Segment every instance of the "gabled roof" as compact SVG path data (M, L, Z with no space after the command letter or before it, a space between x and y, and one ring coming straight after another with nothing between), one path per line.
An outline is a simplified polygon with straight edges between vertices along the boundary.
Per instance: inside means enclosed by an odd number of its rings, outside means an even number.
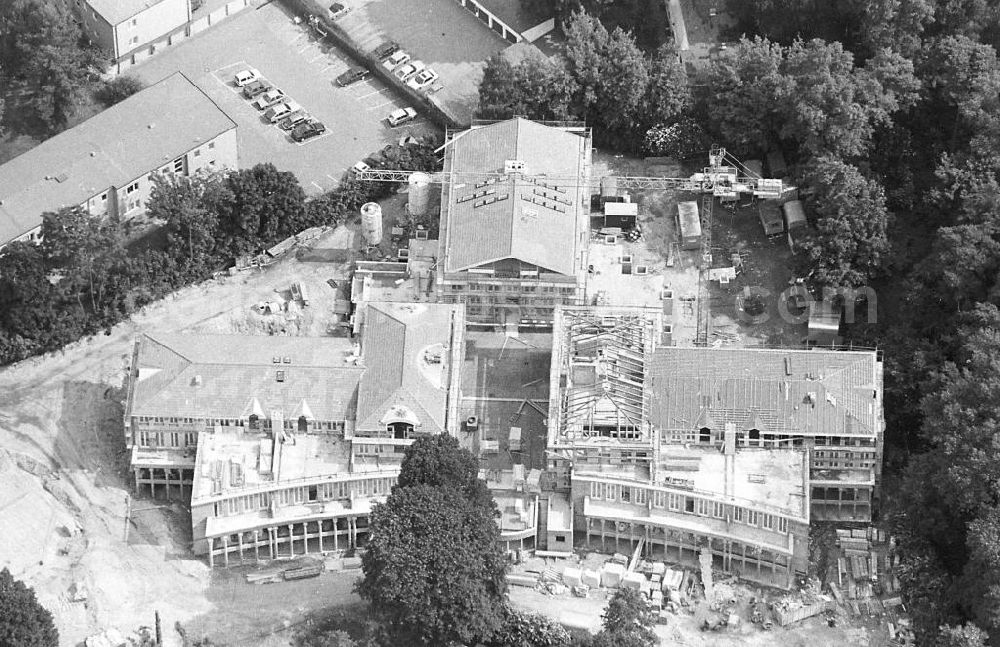
M280 410L287 420L303 415L322 421L340 421L352 418L362 369L344 362L353 349L345 339L181 334L158 334L141 336L135 370L139 375L132 391L131 416L221 419L246 419L252 414L266 418L272 410Z
M234 122L181 73L176 73L56 136L0 166L0 246L41 226L43 213L80 205L114 187L120 189L138 177L158 169L191 150L236 127Z
M126 20L158 4L165 0L87 0L87 4L113 27Z
M445 170L461 173L504 173L505 161L518 160L524 163L523 174L511 175L492 184L472 181L448 183L444 188L442 221L444 233L441 243L446 272L457 272L505 259L513 259L564 275L574 275L577 246L577 225L586 190L590 137L523 119L517 118L463 132L446 147ZM539 176L546 174L564 179L547 181ZM565 180L566 176L577 179L570 184Z
M458 365L452 365L453 351L460 346L463 326L463 309L462 305L419 303L369 303L365 319L362 347L362 363L364 371L359 388L356 431L384 429L387 423L395 420L410 422L421 432L440 433L446 429L448 422L448 392L452 383L457 384Z
M882 430L882 372L875 352L765 349L724 349L664 347L654 351L647 388L653 392L652 418L659 429L694 430L697 421L710 417L717 428L733 422L741 432L757 427L761 433L827 435L873 435Z

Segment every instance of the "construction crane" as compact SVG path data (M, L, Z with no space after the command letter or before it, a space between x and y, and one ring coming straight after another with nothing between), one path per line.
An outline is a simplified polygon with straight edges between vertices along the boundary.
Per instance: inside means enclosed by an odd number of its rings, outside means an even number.
M585 179L578 176L524 173L522 165L508 163L503 171L483 172L449 171L428 174L432 183L449 183L493 184L503 180L518 178L546 182L562 187L587 187L599 191L603 180L614 180L618 188L637 190L676 190L710 194L723 200L736 200L740 194L751 194L759 199L779 198L784 190L782 180L761 178L748 169L722 147L713 147L709 153L709 164L702 171L685 178L672 177L612 176ZM355 170L355 179L365 181L406 183L413 172L401 170L373 169Z

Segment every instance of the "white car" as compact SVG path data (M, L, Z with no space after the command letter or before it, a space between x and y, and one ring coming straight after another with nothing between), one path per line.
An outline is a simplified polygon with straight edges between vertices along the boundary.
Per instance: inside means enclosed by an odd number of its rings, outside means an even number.
M414 108L410 107L400 109L396 110L389 114L387 118L387 122L392 128L408 122L416 118L417 117L417 113Z
M421 61L414 61L397 69L393 74L401 81L407 81L412 77L425 69L425 64Z
M330 17L333 20L337 20L345 15L350 12L350 7L348 7L343 4L338 2L339 3L334 3L329 7Z
M279 89L274 89L264 93L251 103L259 110L263 110L279 102L284 98L284 94Z
M430 68L426 68L411 78L407 83L408 86L414 89L420 90L432 84L439 79L439 75Z
M293 101L285 101L274 105L267 110L264 116L272 123L276 123L284 117L294 112L301 110L301 106Z
M249 68L237 72L235 76L235 82L238 87L242 87L260 79L261 75L259 71L253 68Z
M384 68L391 71L403 65L408 63L411 59L410 55L400 50L389 56L383 63Z
M363 172L368 170L372 167L362 160L353 165L352 170L356 172Z

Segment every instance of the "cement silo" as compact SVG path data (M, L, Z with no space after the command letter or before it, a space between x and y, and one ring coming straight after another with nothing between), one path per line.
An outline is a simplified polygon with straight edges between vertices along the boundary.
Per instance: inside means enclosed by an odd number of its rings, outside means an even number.
M381 243L383 234L382 225L382 213L380 205L374 202L365 203L361 208L361 231L366 244L370 246L375 246Z
M428 174L421 172L414 172L409 176L408 183L408 208L411 216L421 216L426 215L429 207L431 188L431 179Z

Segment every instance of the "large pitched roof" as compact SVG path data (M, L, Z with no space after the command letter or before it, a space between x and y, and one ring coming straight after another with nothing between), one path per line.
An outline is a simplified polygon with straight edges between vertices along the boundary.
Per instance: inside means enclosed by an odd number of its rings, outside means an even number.
M690 348L664 347L654 351L648 386L653 394L652 416L657 428L690 430L705 426L718 429L731 422L741 431L757 428L762 434L873 435L882 429L881 370L875 352L806 350Z
M175 73L76 126L49 139L0 167L0 246L41 225L43 213L82 204L90 198L112 187L120 188L148 172L159 168L200 145L235 127L235 123L183 74Z
M453 361L454 351L460 344L463 325L461 305L429 304L378 303L368 305L363 336L362 363L365 369L359 388L356 430L384 429L389 420L412 420L420 432L439 433L446 430L449 387L458 381L452 373L460 368Z
M559 128L546 126L526 119L518 118L462 132L446 148L446 170L462 173L502 173L507 160L519 160L525 163L523 175L513 175L489 185L482 182L450 182L445 189L443 223L446 235L442 237L446 272L456 272L504 259L513 258L560 274L573 275L577 245L576 228L584 194L590 143L588 137ZM544 181L537 175L561 176L562 181ZM570 184L564 179L568 176L576 179Z
M181 334L147 334L140 338L136 366L132 369L139 372L132 395L131 416L246 419L252 412L265 419L274 410L280 410L286 419L308 418L336 421L352 418L358 383L363 370L344 361L352 351L352 345L344 339ZM283 371L283 381L278 382L278 371Z
M130 18L163 1L164 0L87 0L88 5L98 14L103 17L112 27Z

